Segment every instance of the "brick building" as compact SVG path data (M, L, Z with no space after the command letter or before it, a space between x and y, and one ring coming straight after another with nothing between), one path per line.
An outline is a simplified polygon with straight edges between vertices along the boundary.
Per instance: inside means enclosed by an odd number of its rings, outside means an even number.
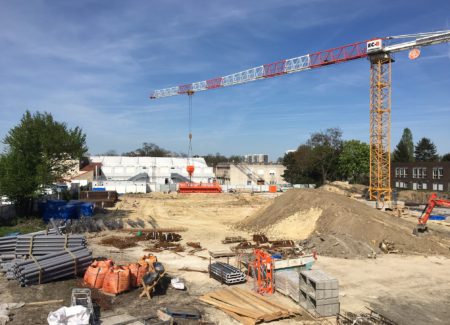
M391 167L391 183L392 188L400 190L402 189L415 190L425 190L441 192L450 192L450 162L416 162L408 163L392 162Z

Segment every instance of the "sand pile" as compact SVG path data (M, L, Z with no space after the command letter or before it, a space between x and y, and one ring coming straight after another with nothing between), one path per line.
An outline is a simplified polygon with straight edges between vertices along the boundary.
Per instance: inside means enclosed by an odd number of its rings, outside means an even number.
M293 189L276 198L270 206L247 218L237 226L246 230L266 232L271 238L302 240L307 238L311 243L315 244L321 254L331 256L350 257L365 257L373 251L379 252L378 245L383 240L388 240L394 242L397 249L405 253L434 254L450 255L449 245L450 239L438 234L429 235L425 237L416 237L412 235L413 224L405 220L374 209L360 202L342 195L319 189Z
M358 184L349 184L349 182L335 181L324 185L320 187L320 189L339 194L349 196L353 196L358 195L362 196L362 197L366 195L368 188L367 186Z

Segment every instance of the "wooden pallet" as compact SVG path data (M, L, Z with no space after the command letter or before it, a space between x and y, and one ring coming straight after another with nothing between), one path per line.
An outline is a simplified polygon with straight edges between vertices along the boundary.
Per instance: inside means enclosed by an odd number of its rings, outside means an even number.
M237 287L222 289L209 293L199 298L202 301L218 308L233 318L245 325L254 325L261 322L267 322L279 319L291 317L298 312L286 308L263 297L262 296L251 291L242 289Z

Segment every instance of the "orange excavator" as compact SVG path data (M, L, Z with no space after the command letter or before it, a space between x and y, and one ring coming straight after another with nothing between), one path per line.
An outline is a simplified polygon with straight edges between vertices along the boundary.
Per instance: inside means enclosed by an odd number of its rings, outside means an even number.
M427 222L431 214L431 213L436 206L450 208L450 200L442 199L444 198L439 198L436 193L432 193L428 200L428 201L421 215L418 220L418 223L414 229L413 232L414 235L419 235L428 232Z

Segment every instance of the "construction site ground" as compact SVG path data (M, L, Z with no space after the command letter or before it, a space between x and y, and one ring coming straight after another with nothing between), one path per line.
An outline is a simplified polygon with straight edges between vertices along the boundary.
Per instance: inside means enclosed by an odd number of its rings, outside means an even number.
M332 247L339 247L343 249L328 249L324 257L318 244L318 259L313 267L321 269L339 279L341 311L358 313L366 311L365 307L369 307L391 318L401 324L448 324L450 313L447 307L450 300L450 282L447 277L450 264L448 245L450 239L448 222L432 223L433 233L430 238L434 242L425 249L412 245L406 235L407 230L412 231L416 221L414 217L405 215L401 217L382 212L385 216L377 215L372 218L382 220L383 227L398 228L404 253L383 255L378 249L376 258L369 258L355 249L344 249L348 242L340 231L326 233L328 227L321 223L327 209L311 205L307 210L300 206L295 214L287 208L289 216L277 221L278 226L266 228L271 239L282 239L296 234L285 229L295 227L299 232L298 240L309 239L312 244L320 237ZM166 228L187 228L181 233L184 252L165 251L154 253L164 265L170 277L181 277L185 282L188 290L178 291L168 286L167 291L157 293L151 301L139 297L140 288L114 297L106 296L95 292L101 302L101 313L104 318L103 324L108 324L108 316L122 314L138 316L155 312L157 308L165 306L196 307L203 313L205 319L220 324L239 324L223 312L198 301L197 297L222 286L206 274L209 261L209 251L228 250L233 244L221 244L225 236L240 236L250 239L255 230L241 226L259 216L265 217L276 202L287 204L275 198L280 194L192 194L187 195L154 193L143 195L123 195L114 208L110 208L104 217L144 220L147 228L155 227ZM57 299L64 299L64 304L35 307L22 307L13 317L11 324L45 324L48 312L69 304L71 288L83 285L80 278L25 288L21 288L14 282L0 277L0 300L7 302L27 302ZM94 256L110 257L119 264L137 261L149 246L148 241L138 241L134 247L123 249L102 245L100 241L111 236L133 236L125 232L106 231L86 235ZM270 324L294 324L333 323L333 318L314 320L291 300L277 293L272 297L303 314L295 318L276 321ZM352 215L361 208L342 193L331 193L352 201L348 206L335 206L345 218L346 210ZM186 242L200 242L204 250L190 254ZM323 190L310 190L317 196L325 195ZM350 239L356 246L362 239L354 236ZM370 246L371 237L366 243L375 251L377 242ZM389 239L396 243L396 237L390 234ZM252 282L241 285L251 289ZM328 200L341 200L333 196ZM411 234L411 241L418 239ZM282 230L278 237L277 230ZM304 211L308 217L304 219Z

